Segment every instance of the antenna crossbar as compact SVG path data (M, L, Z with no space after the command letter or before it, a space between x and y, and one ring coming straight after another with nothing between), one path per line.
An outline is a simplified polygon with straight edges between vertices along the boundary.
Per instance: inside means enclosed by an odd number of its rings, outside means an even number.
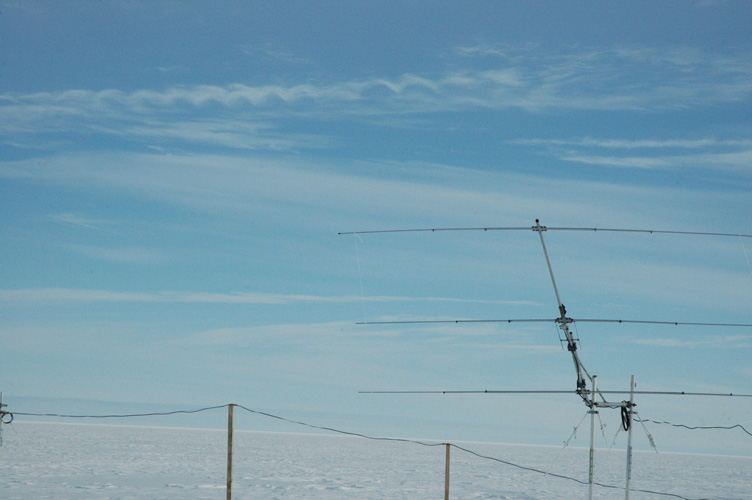
M484 319L455 319L453 320L404 320L382 321L375 321L357 322L358 325L377 325L400 324L448 324L471 323L506 323L529 322L554 322L558 319L498 319L494 320Z
M578 323L606 323L629 324L643 324L685 326L728 327L752 327L752 323L722 323L700 322L664 321L642 320L615 319L573 318L565 317L567 318L539 319L459 319L437 320L405 320L373 321L357 322L358 325L377 325L400 324L450 324L473 323L509 323L532 322Z
M391 391L386 390L384 391L359 391L359 394L534 394L579 394L578 391L572 390L413 390ZM752 398L752 394L726 393L696 392L680 391L633 391L634 394L653 396L686 396L709 397L737 397ZM600 394L620 395L633 394L629 391L600 390L599 388L596 392ZM587 395L591 392L587 390L582 394Z
M395 233L422 232L440 232L463 231L498 231L521 230L530 230L532 227L449 227L445 228L424 228L402 229L380 230L357 231L343 232L339 232L338 235L353 235L372 234Z
M543 230L552 231L578 231L601 232L637 233L658 234L683 235L709 236L730 237L752 238L752 234L727 233L719 232L709 232L666 230L642 229L621 228L571 227L552 227L542 226ZM461 227L427 228L395 229L339 232L338 235L353 235L414 232L440 232L463 231L496 231L537 230L537 226L519 227L494 227Z

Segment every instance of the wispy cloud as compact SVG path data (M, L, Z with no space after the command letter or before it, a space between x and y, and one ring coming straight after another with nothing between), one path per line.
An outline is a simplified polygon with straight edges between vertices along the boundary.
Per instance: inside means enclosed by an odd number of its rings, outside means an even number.
M0 178L25 179L46 185L55 185L98 192L104 190L142 197L210 213L241 214L263 214L265 223L284 222L288 228L333 232L374 228L405 227L407 215L410 226L465 224L482 213L490 225L500 220L513 221L529 220L531 214L555 214L558 221L572 220L585 213L598 215L588 224L632 225L637 219L647 226L663 227L676 221L694 220L696 231L707 214L692 212L697 194L690 191L575 180L538 178L506 172L486 172L434 164L398 163L390 165L348 162L345 169L337 160L323 164L304 157L280 158L243 158L217 154L116 154L94 153L0 162ZM730 193L727 201L745 206L745 201ZM92 248L80 247L74 251L104 254ZM666 206L682 207L675 213L668 213ZM603 199L609 199L608 210L602 208ZM563 190L571 194L566 197L556 196Z
M559 157L565 161L594 165L600 165L612 167L669 170L667 169L690 168L720 169L728 170L743 174L752 174L750 167L752 160L752 148L738 151L718 153L709 153L690 155L637 156L610 156L592 155L581 153L569 153L563 154Z
M631 341L631 343L655 347L676 348L688 348L692 349L699 348L718 348L731 349L742 348L746 349L752 347L752 335L729 335L727 336L714 336L691 340L672 338L664 338L636 339Z
M749 53L719 55L691 47L663 48L659 49L618 47L604 50L561 50L557 52L547 52L535 46L519 47L483 44L457 48L456 53L465 56L495 56L501 65L518 73L525 85L507 101L496 101L496 106L504 102L509 106L535 110L558 109L625 110L641 109L646 111L704 106L714 103L739 101L749 96L752 89L749 78L752 73ZM483 99L489 104L493 101Z
M470 57L485 56L504 57L508 57L509 53L515 51L514 48L497 44L477 44L475 45L454 47L454 53L460 56Z
M725 170L743 174L751 174L749 167L752 161L752 139L720 139L714 138L692 139L657 139L631 140L584 137L571 139L512 139L508 143L524 146L547 148L549 154L564 161L589 165L621 168L651 170L666 170L683 168ZM636 150L643 154L635 154Z
M134 264L138 264L160 262L166 260L166 256L159 251L142 248L106 247L78 244L69 244L64 247L72 251L92 258L114 262Z
M94 230L98 230L112 225L112 222L99 218L95 218L69 212L64 212L50 215L49 214L48 219L55 222L67 225L75 226Z
M189 142L195 140L224 147L243 148L261 146L268 142L271 149L288 146L282 133L275 133L280 118L289 117L332 120L478 109L503 109L516 108L538 113L553 110L666 110L737 102L752 96L752 54L720 55L689 49L659 50L645 49L617 49L601 51L578 51L545 55L532 48L498 48L482 46L458 48L457 52L466 55L496 55L480 67L463 66L444 73L425 75L405 72L402 76L253 86L245 84L173 86L162 90L144 89L128 92L116 89L97 90L77 89L29 94L7 93L0 95L0 130L6 144L24 143L22 138L47 132L122 133L124 127L140 135L150 134ZM316 142L309 139L302 142L286 139L308 148Z
M522 301L478 300L463 298L444 297L350 296L331 296L296 294L283 294L252 292L222 293L208 292L183 292L171 291L149 292L134 292L86 289L51 288L29 289L0 290L0 300L28 303L33 302L65 301L76 302L140 302L173 303L232 304L268 304L327 303L378 302L409 302L470 303L508 305L512 304L528 304Z
M583 138L561 139L513 139L508 141L509 144L536 146L576 146L609 149L698 149L713 147L735 147L752 148L752 139L720 139L714 138L692 139L658 139L638 140L616 139L588 137Z
M560 157L566 161L591 165L600 165L613 167L647 169L664 169L675 166L676 162L663 158L641 157L628 157L602 156L578 154L567 154Z
M259 45L252 45L246 44L238 46L239 52L255 58L260 56L270 60L293 65L306 65L311 64L310 60L292 53L282 46L267 42Z
M500 349L507 351L556 352L561 350L560 346L543 343L520 343L518 336L505 338L499 335L498 331L490 332L473 330L471 334L467 331L459 331L456 326L452 331L438 327L419 329L411 329L407 337L404 331L385 330L373 327L366 328L347 322L326 322L328 323L280 324L207 330L193 334L190 338L178 340L177 343L204 346L217 346L230 345L244 347L255 346L267 339L278 345L293 343L296 349L311 345L320 348L322 338L332 339L336 338L357 343L350 345L350 355L361 346L368 343L369 348L376 350L405 349L412 351L420 349L428 343L438 346L439 344L459 349L478 349L479 345L485 345L490 340L489 348ZM400 345L390 344L373 345L370 341L375 340L391 339L400 338ZM475 342L469 341L471 337Z
M284 132L268 123L229 119L197 119L192 120L146 120L142 123L126 126L121 132L109 131L104 132L131 138L136 137L153 143L154 139L177 141L242 150L287 151L318 149L331 147L333 139L320 135Z

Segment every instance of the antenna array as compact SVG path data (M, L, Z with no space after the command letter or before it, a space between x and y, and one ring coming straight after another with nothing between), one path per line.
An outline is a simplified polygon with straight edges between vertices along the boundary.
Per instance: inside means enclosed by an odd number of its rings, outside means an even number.
M632 449L632 423L636 415L634 398L636 394L709 396L752 397L752 394L714 393L655 391L635 391L635 377L632 376L628 400L617 402L608 402L605 394L626 394L619 391L602 391L597 388L597 375L590 375L584 366L578 354L578 341L569 327L576 321L588 322L654 324L700 326L752 327L752 324L733 323L710 323L604 319L574 319L569 316L560 296L553 269L544 238L544 232L551 230L558 231L589 231L709 236L752 238L751 234L737 234L731 233L632 229L564 227L545 227L537 218L533 227L467 227L420 229L407 229L343 232L338 234L347 235L418 232L467 231L514 231L531 230L539 236L558 307L558 316L553 319L459 320L428 320L368 322L365 321L357 324L407 324L430 323L524 322L539 321L554 321L563 333L567 347L567 351L571 354L576 373L576 389L572 391L393 391L361 391L362 393L423 394L439 393L443 394L476 393L490 394L555 393L573 393L578 395L585 403L591 416L591 434L589 472L590 496L592 500L594 479L594 439L595 417L600 407L621 409L623 428L629 432L628 436L626 486L626 499L629 500L631 473ZM586 389L588 380L591 385L591 390Z

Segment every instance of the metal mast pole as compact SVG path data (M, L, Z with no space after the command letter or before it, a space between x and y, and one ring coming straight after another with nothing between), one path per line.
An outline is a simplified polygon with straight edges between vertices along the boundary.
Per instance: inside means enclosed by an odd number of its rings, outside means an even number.
M536 219L536 226L533 227L533 230L539 233L540 238L548 267L549 271L552 281L557 301L560 311L561 311L563 307L555 280L554 275L549 257L545 243L542 233L548 229L544 226L540 226L539 219Z
M566 316L566 309L561 300L548 253L542 233L548 229L544 226L540 225L539 219L536 219L536 226L531 227L534 231L538 232L543 249L549 271L556 297L560 313L560 317L556 320L560 328L564 332L567 342L567 349L571 352L577 374L577 392L587 401L583 393L586 389L586 382L582 373L584 369L577 353L577 345L568 325L574 321Z
M597 412L596 400L595 399L597 391L597 376L593 374L592 381L592 393L590 403L590 408L589 412L591 416L590 443L589 466L589 500L593 500L594 473L595 467L594 459L595 451L594 445L595 431L595 420Z
M634 402L635 380L635 376L632 374L630 389L630 398L628 410L628 417L627 421L628 429L628 441L626 463L626 487L625 500L629 500L630 496L631 469L632 461L632 438L633 434L632 432L633 414Z

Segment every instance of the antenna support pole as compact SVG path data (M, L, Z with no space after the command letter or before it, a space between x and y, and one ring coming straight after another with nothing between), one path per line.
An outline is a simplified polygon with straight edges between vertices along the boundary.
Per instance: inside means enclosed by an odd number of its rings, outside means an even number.
M625 500L630 500L630 494L631 473L632 459L632 439L633 409L635 405L634 403L635 381L635 376L632 374L630 389L630 400L628 404L627 412L628 416L627 420L628 432L628 442L626 460L626 471Z
M566 312L560 298L559 292L556 283L550 260L542 233L547 230L547 227L540 225L539 219L536 219L536 226L532 227L533 231L538 232L542 245L548 267L552 282L557 301L561 315L564 317Z
M586 404L589 404L587 398L584 394L586 390L586 383L582 372L584 369L577 353L577 345L568 325L574 321L566 316L566 309L561 300L552 267L543 236L543 232L547 230L547 227L541 225L539 219L536 219L536 225L530 228L539 234L540 239L555 293L560 315L556 321L559 325L560 329L564 332L567 342L567 349L572 355L577 375L577 392L584 399ZM595 391L592 395L594 399Z
M595 453L594 443L595 435L595 418L598 413L597 408L596 396L597 392L597 375L593 375L592 380L592 393L590 403L589 402L590 408L589 412L591 415L590 442L589 463L589 500L593 500L594 473L595 469L594 457Z

